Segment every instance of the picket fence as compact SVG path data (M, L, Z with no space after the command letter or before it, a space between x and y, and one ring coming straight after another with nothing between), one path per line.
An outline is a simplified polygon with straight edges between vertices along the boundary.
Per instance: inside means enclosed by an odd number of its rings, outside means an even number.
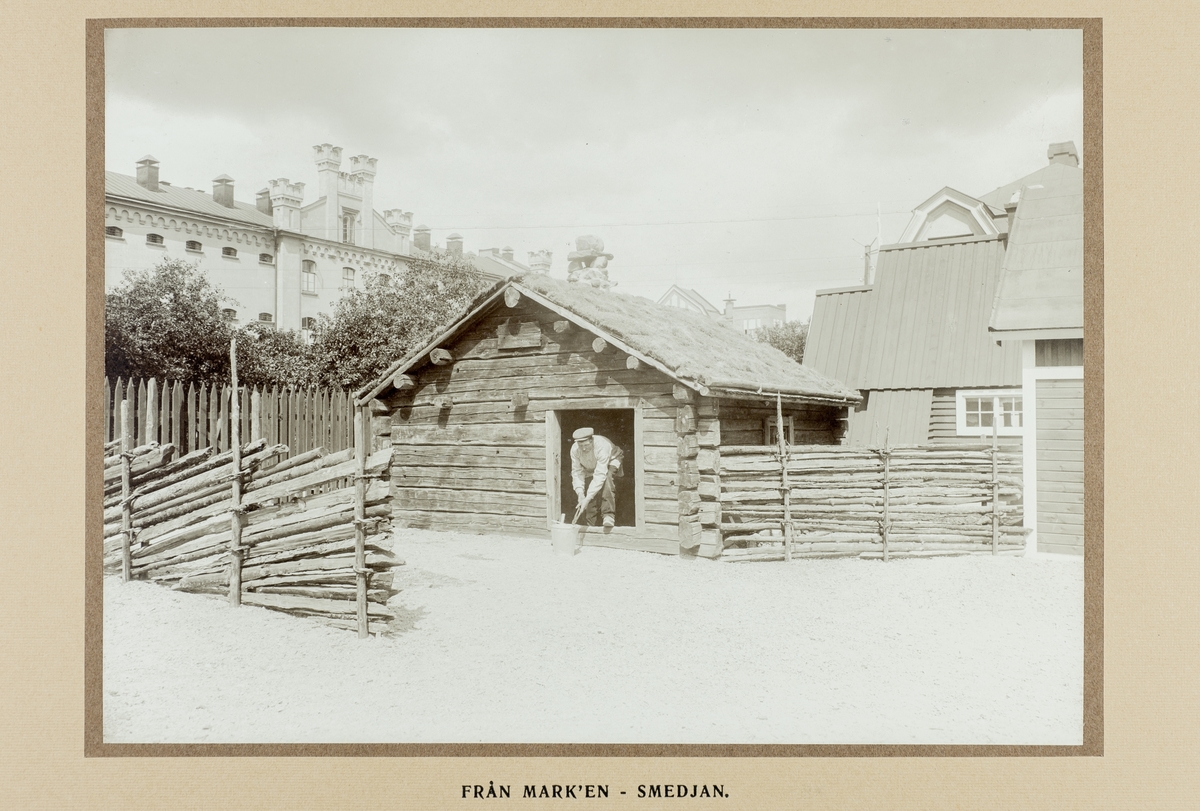
M222 452L229 450L232 433L232 390L229 384L186 383L152 378L110 381L106 376L104 384L103 424L105 444L122 439L121 403L128 402L133 413L134 435L130 445L171 444L180 455L210 446ZM239 386L240 410L240 436L249 440L263 439L270 445L287 445L284 457L320 448L333 453L353 446L354 411L351 392L337 388L311 388Z

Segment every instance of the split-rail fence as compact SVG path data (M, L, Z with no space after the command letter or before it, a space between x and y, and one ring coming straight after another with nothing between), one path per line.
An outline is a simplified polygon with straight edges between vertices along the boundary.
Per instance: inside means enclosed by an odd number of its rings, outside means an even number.
M1027 531L1022 525L1020 454L999 447L993 444L890 447L874 449L839 446L738 446L721 448L721 527L727 560L764 560L797 557L851 556L881 558L960 554L1023 554Z
M289 446L260 436L243 445L240 441L240 403L234 403L228 427L232 427L231 447L210 444L182 454L173 442L132 445L136 432L131 397L118 405L119 437L104 444L104 559L106 571L120 572L125 580L145 579L183 591L226 593L232 605L247 603L296 614L323 618L334 625L357 629L360 636L385 630L394 616L385 605L394 593L392 568L402 564L391 552L388 470L390 449L368 456L362 415L351 421L351 447L332 452L321 446L289 455Z

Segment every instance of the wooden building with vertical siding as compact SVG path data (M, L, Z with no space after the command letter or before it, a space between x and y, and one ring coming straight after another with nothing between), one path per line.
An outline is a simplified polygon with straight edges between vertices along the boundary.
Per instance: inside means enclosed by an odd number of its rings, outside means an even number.
M1051 144L1048 166L976 199L946 187L918 206L899 243L881 247L872 284L822 291L817 293L803 364L860 391L864 399L849 413L845 444L861 446L946 444L989 440L995 425L999 442L1022 454L1028 550L1082 553L1083 475L1082 363L1083 223L1082 173L1073 143Z
M376 442L392 445L393 518L398 526L487 533L502 532L548 537L551 524L573 509L569 454L572 431L589 425L624 449L625 475L617 480L617 527L584 532L583 543L664 553L721 554L720 459L722 445L765 444L775 436L776 394L782 399L785 437L797 444L837 444L844 433L847 407L859 401L858 393L718 321L642 298L538 276L499 282L470 305L464 315L425 346L392 365L377 381L359 392L359 404L372 404Z

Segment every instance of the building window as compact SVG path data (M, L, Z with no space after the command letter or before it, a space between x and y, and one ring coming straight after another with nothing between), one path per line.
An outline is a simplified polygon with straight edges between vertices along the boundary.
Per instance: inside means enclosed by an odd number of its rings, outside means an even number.
M764 419L764 445L774 446L778 446L778 434L776 429L777 423L776 417L772 416ZM794 430L793 419L792 415L786 415L783 422L785 442L789 445L793 444Z
M315 328L316 322L316 317L303 317L301 323L301 328L305 330L311 330Z
M260 264L268 265L273 264L273 256L268 253L259 253L259 260Z
M273 314L266 312L261 312L258 316L259 322L266 323L273 323Z
M237 258L237 250L232 247L222 247L222 256L229 258Z
M1083 366L1083 339L1079 339L1066 339L1036 340L1035 345L1035 366L1040 367Z
M383 274L379 274L379 281L384 284L387 284L391 282L391 276L385 273Z
M202 252L202 244L198 241L190 240L185 243L185 250L193 252Z
M317 276L315 268L315 262L305 259L302 265L301 282L301 292L310 295L316 295L317 281Z
M237 315L236 310L230 308L226 308L222 310L222 315L225 319L227 321L231 322L236 321Z
M355 244L355 224L357 213L350 211L344 211L341 221L342 225L342 235L341 242L348 244Z
M158 245L160 246L164 244L164 238L160 235L152 233L146 235L146 245Z
M106 237L122 238L123 234L122 229L116 226L105 226L105 233Z
M957 434L971 436L986 436L995 433L1002 436L1021 435L1023 427L1023 406L1021 392L1017 390L984 390L980 391L957 391Z
M355 280L355 268L345 267L344 266L342 274L343 282L342 287L353 287Z

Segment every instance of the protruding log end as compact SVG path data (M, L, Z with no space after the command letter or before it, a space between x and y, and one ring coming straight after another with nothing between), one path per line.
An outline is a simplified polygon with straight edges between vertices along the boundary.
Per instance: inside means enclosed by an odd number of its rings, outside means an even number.
M571 327L571 322L566 320L554 321L553 328L554 332L560 334L568 332Z
M641 366L641 362L638 358L633 356L629 356L626 360L625 365L627 369L632 370L638 370Z
M505 290L504 297L505 304L510 308L516 307L521 299L521 295L519 291L512 287L510 287Z
M510 403L513 410L517 410L527 408L530 400L528 392L517 392L512 397Z
M398 373L393 377L392 384L394 388L401 392L412 391L416 385L416 381L413 376L402 373Z
M673 385L672 393L675 400L683 402L691 402L693 398L693 393L691 389L678 383Z
M608 344L603 338L598 337L592 341L592 348L595 353L600 354L606 351Z
M435 407L441 410L449 409L454 403L454 398L450 395L441 395L433 398L432 403Z
M452 354L447 350L439 348L431 350L430 357L430 361L435 365L445 365L450 363L454 360Z

